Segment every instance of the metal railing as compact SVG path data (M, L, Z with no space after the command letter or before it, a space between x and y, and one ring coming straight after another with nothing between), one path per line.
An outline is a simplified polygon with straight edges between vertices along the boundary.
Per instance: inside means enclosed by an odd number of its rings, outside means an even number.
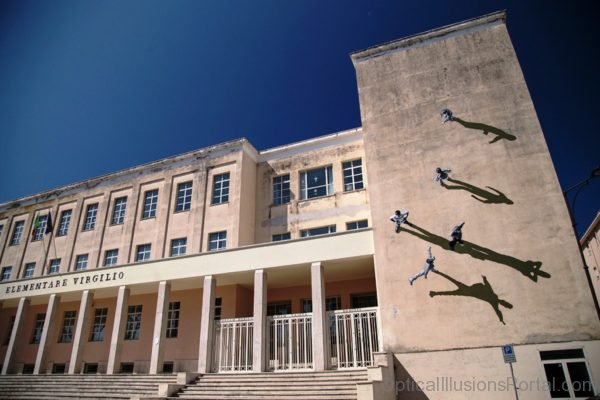
M252 371L253 365L253 317L248 318L240 318L219 320L215 321L213 364L213 372L239 372Z
M309 369L313 369L312 338L312 313L305 313L303 314L294 314L271 316L267 319L269 330L268 328L269 361L268 365L270 370L279 371L288 370Z
M332 367L340 369L355 368L361 368L373 365L373 352L379 351L380 333L379 333L377 317L378 311L377 307L329 311L328 313L330 337L329 346Z

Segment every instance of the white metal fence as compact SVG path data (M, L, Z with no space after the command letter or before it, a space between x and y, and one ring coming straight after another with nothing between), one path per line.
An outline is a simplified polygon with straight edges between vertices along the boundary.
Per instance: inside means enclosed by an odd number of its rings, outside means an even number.
M313 369L312 340L312 313L305 313L303 314L293 314L272 316L268 318L269 369L275 371L305 369Z
M251 371L253 362L253 317L248 318L240 318L219 320L215 321L214 333L213 360L213 372L236 372Z
M379 345L380 337L377 320L377 307L363 308L332 311L328 312L330 336L330 351L332 367L336 367L340 369L365 367L373 365L373 352L379 351Z

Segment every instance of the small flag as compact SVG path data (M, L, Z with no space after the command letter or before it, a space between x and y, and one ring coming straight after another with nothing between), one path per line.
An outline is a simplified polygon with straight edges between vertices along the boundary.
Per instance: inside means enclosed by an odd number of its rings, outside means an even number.
M33 225L32 235L35 235L36 230L39 228L40 224L40 220L39 216L36 216L34 220Z
M49 212L47 219L46 227L45 231L45 235L46 234L52 233L53 229L53 224L52 222L51 213Z

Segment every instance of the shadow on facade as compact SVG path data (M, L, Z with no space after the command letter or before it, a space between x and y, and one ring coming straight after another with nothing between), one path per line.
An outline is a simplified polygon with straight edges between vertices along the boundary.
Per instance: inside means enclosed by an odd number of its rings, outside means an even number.
M480 188L469 183L454 179L449 177L447 180L455 184L456 185L448 185L442 182L442 186L449 190L464 190L472 193L471 197L483 203L490 204L506 204L510 205L515 204L505 194L492 187L486 186L486 188L491 190L491 191Z
M395 392L396 398L407 400L429 400L429 398L423 391L419 385L424 383L417 383L411 375L401 363L394 356L395 379L396 377L395 388Z
M469 129L480 130L486 136L489 132L497 136L488 143L491 144L501 140L513 141L517 139L516 136L510 134L500 129L486 124L474 122L465 121L454 116L451 120L457 122L464 127Z
M482 275L483 283L476 283L471 285L467 285L444 273L439 271L432 271L435 273L445 278L457 286L457 290L445 291L430 291L429 293L430 297L439 296L463 296L472 297L483 301L489 303L494 310L500 322L506 325L503 318L503 315L499 307L501 305L506 308L510 309L514 308L512 304L504 300L500 299L493 289L486 277Z
M464 240L464 244L456 246L454 252L461 254L466 254L472 257L483 261L488 260L505 265L518 271L525 276L536 283L539 277L550 278L551 274L541 270L542 262L529 260L523 261L511 256L499 253L492 250ZM412 223L409 225L416 230L403 229L405 232L445 249L449 250L448 239L430 232Z

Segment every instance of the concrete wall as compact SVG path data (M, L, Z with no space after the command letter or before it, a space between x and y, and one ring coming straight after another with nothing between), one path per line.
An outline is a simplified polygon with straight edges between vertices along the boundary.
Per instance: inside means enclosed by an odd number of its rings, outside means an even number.
M397 353L498 345L593 339L600 337L600 326L593 307L565 204L540 126L502 16L498 15L434 31L353 54L357 77L369 180L369 194L373 220L376 274L385 350ZM435 265L441 274L432 274L410 286L406 279L422 270L429 245L436 257ZM395 209L410 210L410 220L415 226L407 226L397 235L388 219ZM452 252L447 247L453 225L466 221L463 231L465 243ZM454 181L443 187L433 182L435 167L451 167ZM448 107L459 120L442 124L439 110Z

